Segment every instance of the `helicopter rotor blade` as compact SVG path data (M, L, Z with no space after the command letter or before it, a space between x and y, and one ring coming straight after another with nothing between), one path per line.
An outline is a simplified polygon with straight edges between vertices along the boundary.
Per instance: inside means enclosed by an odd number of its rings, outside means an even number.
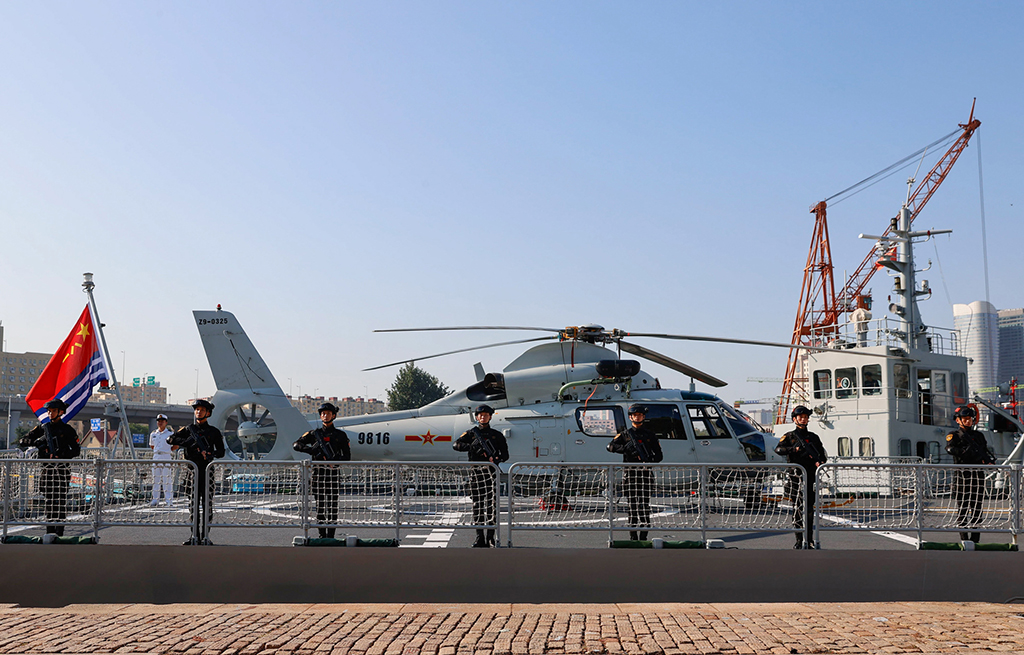
M561 330L553 328L518 326L454 326L452 327L403 328L393 329L381 329L373 330L374 333L401 332L438 331L493 330L523 330L552 332L559 333Z
M554 340L558 338L557 336L547 336L534 338L517 340L495 343L445 352L422 357L418 357L364 369L363 372L376 370L398 365L460 353L507 345L527 343L541 341Z
M705 336L626 332L622 331L621 336L657 338L688 341L722 343L745 345L751 345L806 350L816 352L835 352L836 348L831 348L799 345L787 343ZM854 349L844 350L844 354L851 354L863 356L890 359L904 359L890 355L862 352Z
M619 344L622 350L660 364L701 382L713 387L725 387L727 383L710 375L667 356L639 345L619 340Z

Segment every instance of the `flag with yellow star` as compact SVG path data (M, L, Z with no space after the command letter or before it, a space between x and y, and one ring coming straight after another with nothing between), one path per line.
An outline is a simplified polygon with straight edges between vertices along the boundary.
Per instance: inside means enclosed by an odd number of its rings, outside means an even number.
M50 401L59 398L67 404L68 408L63 417L63 421L69 421L80 411L91 395L95 385L110 378L99 346L90 308L87 304L74 328L52 357L35 383L26 396L26 402L42 422L50 421L44 406Z

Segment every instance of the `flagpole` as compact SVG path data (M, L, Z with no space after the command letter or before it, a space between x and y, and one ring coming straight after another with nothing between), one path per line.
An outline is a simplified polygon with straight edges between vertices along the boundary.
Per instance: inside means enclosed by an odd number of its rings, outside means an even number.
M116 374L111 362L104 334L93 294L94 285L92 272L83 273L85 280L82 285L87 293L94 326L98 334L102 354L113 385L118 404L121 425L119 431L120 436L122 428L132 459L136 458L134 446L131 435L130 428L120 391L116 378ZM115 442L111 457L116 456L117 445L120 438Z

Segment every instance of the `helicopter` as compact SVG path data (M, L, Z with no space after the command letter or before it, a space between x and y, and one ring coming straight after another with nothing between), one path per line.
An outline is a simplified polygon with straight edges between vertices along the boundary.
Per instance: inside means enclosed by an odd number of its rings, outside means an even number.
M476 383L417 409L338 418L333 423L349 435L353 461L465 461L468 455L452 450L452 442L475 424L473 408L484 403L496 408L490 426L505 435L511 459L500 467L506 472L511 463L614 462L619 458L605 449L610 439L626 427L627 407L635 402L644 404L648 411L645 426L659 436L666 463L741 463L782 461L773 451L778 439L713 394L694 390L694 380L716 388L727 385L722 380L625 338L654 338L824 350L818 347L715 337L630 332L593 325L558 328L486 326L376 330L382 332L461 330L504 330L543 331L547 335L477 346L381 365L367 371L502 345L534 344L499 372L485 372L479 364L475 367ZM306 458L292 449L293 440L321 423L318 419L309 420L293 406L234 315L219 308L214 311L196 309L193 313L217 388L210 423L246 444L261 438L274 442L264 459L285 460ZM621 358L623 352L666 366L692 378L689 390L667 389L636 360Z

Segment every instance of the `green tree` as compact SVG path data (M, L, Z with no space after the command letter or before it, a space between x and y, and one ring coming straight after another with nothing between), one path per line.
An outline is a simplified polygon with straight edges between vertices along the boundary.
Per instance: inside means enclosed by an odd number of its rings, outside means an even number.
M434 376L419 368L412 362L402 367L398 373L393 384L387 391L389 409L393 411L418 408L451 394L451 390L442 383Z

